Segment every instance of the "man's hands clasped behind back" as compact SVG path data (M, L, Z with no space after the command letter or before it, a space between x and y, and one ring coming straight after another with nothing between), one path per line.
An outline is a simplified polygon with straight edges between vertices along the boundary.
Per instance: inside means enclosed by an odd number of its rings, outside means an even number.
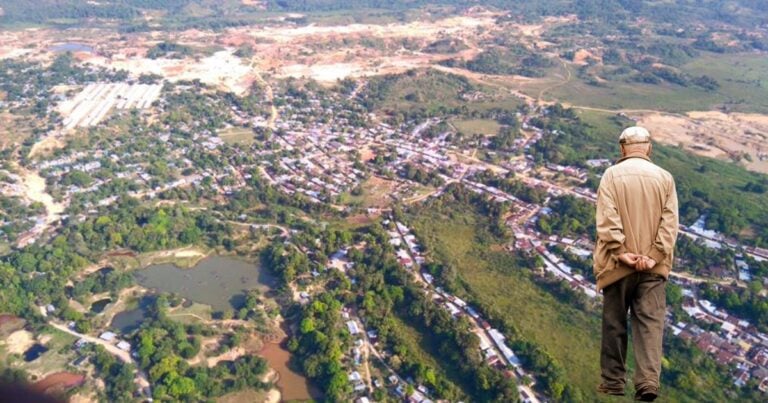
M629 266L634 268L638 271L644 271L652 269L657 263L655 260L647 256L631 253L625 253L618 256L618 260Z

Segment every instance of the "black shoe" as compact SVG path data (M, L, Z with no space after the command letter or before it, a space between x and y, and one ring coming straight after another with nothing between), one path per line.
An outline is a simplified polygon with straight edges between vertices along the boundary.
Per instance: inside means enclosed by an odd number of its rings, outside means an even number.
M658 396L658 388L651 386L641 387L638 391L637 389L634 399L637 401L650 402L654 401Z
M597 391L600 393L606 394L612 396L625 396L625 392L624 392L623 388L621 389L614 387L609 387L602 384L601 384L597 387Z

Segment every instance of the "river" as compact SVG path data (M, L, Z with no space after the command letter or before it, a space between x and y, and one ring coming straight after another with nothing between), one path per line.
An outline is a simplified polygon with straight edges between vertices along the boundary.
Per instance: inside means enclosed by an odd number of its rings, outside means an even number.
M319 399L322 395L318 389L308 381L306 377L290 368L289 365L291 353L280 344L274 343L266 343L260 352L261 356L266 359L270 367L277 371L279 378L277 382L277 386L281 393L281 400L284 401Z

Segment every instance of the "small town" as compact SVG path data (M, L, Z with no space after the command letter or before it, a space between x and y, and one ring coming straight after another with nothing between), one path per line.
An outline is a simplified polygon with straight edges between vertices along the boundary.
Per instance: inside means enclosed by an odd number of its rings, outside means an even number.
M337 1L7 1L0 2L0 361L0 380L70 402L415 402L592 402L608 394L650 401L763 401L768 393L768 220L766 57L768 34L763 3L748 0L664 1ZM657 231L649 250L622 220L607 231L605 221L616 172L641 163L656 177L626 174L644 184L615 199L642 208L642 233ZM602 283L614 273L633 288L631 312L608 312L622 297ZM639 335L650 328L649 339L663 347L653 380L642 381L647 362ZM635 305L641 283L653 285L655 309ZM605 371L612 347L625 369L612 381ZM623 265L600 267L607 247ZM664 210L658 231L654 225L656 208Z

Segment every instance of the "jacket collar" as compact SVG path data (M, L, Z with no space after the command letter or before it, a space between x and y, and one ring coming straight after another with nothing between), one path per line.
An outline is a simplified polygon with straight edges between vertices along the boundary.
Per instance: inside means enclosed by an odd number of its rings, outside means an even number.
M616 164L620 163L631 158L640 158L648 161L652 161L651 160L645 153L636 152L632 152L621 158L616 162Z

